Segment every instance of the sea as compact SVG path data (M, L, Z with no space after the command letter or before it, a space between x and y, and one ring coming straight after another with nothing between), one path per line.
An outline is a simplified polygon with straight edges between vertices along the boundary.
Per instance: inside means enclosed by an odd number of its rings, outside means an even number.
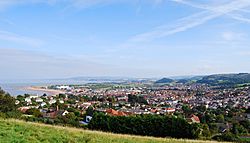
M80 80L82 81L70 80L9 80L7 81L0 81L0 86L4 91L9 93L10 95L14 96L27 94L40 95L40 96L44 94L45 93L48 95L52 94L47 92L42 91L38 91L30 90L26 89L26 87L35 86L40 86L57 85L66 85L84 84L88 83L88 81Z
M78 77L74 77L76 78L62 79L34 79L30 80L25 79L19 80L0 80L0 88L9 93L10 95L15 96L27 94L42 95L45 93L48 95L52 94L47 92L42 91L38 91L30 90L24 87L36 86L40 86L59 85L82 85L88 83L120 83L126 81L132 81L136 80L137 81L138 79L123 77Z

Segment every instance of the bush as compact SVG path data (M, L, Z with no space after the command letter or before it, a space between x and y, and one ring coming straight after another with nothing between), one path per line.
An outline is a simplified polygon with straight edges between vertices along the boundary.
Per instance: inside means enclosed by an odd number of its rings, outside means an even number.
M239 141L239 137L236 135L230 132L226 132L228 133L225 133L221 135L220 135L215 136L212 138L218 141L228 141L235 142Z
M33 108L29 109L25 112L29 115L33 115L35 117L42 117L42 114L39 109Z

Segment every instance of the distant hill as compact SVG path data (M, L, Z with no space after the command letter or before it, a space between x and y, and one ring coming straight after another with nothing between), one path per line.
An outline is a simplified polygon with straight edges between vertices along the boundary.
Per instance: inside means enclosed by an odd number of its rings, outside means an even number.
M184 83L182 84L194 82L195 83L207 84L213 86L225 86L223 87L230 86L234 86L240 84L250 83L250 73L237 73L235 74L217 74L205 76L199 76L187 77L174 80L169 78L163 78L155 82L156 83L171 83L176 81L178 83Z
M173 83L171 82L183 83L183 84L191 82L195 82L202 79L204 76L180 76L176 77L173 77L173 79L171 78L163 78L159 80L158 80L154 83Z
M221 86L226 85L224 86L228 85L229 86L239 84L250 83L250 74L248 73L240 73L236 74L217 74L213 75L205 76L200 80L197 81L197 83L202 83L216 86L217 85L223 85Z
M169 83L174 82L174 80L169 78L163 78L159 80L154 83Z
M18 120L8 119L0 119L0 142L4 143L11 142L24 142L29 143L38 142L36 143L43 142L57 142L86 143L143 143L199 143L215 143L215 141L209 141L191 140L179 139L181 140L170 138L162 138L148 137L129 135L125 135L109 133L105 133L103 132L86 130L67 127L54 126L36 123L32 123Z
M197 81L202 79L204 76L194 76L188 79L192 81Z
M190 80L188 79L181 79L176 81L178 82L176 83L183 83L184 84L190 82Z

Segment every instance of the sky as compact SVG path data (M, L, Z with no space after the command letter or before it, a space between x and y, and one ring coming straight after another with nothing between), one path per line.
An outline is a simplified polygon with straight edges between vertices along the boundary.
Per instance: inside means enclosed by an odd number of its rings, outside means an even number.
M136 77L163 77L187 75L199 75L221 73L227 73L250 72L250 0L204 0L0 0L0 79L33 79L66 78L80 76L113 76Z

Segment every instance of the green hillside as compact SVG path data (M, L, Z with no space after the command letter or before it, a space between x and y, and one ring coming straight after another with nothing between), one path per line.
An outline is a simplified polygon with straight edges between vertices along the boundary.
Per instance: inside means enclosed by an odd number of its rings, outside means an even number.
M7 143L11 142L13 143L17 142L20 143L33 142L31 143L40 142L51 143L55 142L62 143L75 143L79 142L86 143L134 143L184 143L190 142L199 143L211 143L208 141L182 140L147 137L135 136L125 135L106 133L95 131L91 131L87 130L56 126L46 125L37 123L33 123L16 120L6 120L0 119L0 143Z
M215 85L230 86L239 84L250 83L250 74L248 73L240 73L238 74L217 74L213 75L205 76L200 80L197 81L197 83L205 83L211 85Z

